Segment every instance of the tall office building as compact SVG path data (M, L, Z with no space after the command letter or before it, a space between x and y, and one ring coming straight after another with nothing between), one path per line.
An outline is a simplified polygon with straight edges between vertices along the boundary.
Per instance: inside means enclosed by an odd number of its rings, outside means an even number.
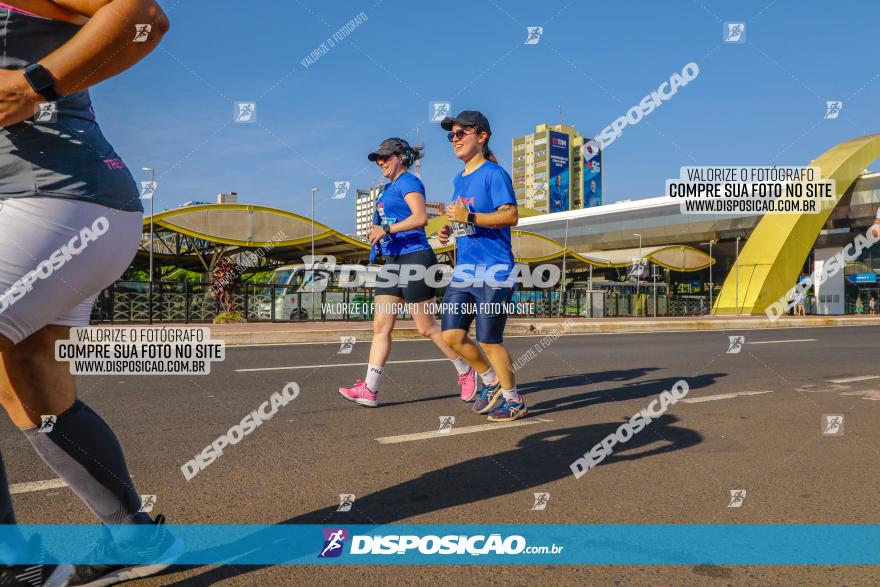
M357 188L355 201L356 207L356 235L360 237L365 237L372 221L376 200L381 192L382 186L375 186L367 190ZM443 215L445 215L445 204L441 202L426 201L426 214L428 219Z
M574 127L563 124L552 125L539 124L534 133L513 139L512 176L516 199L520 206L546 213L597 206L602 204L602 180L601 175L602 155L597 143L581 136Z
M373 211L374 213L376 199L381 192L382 186L374 186L366 190L362 189L356 189L355 207L356 205L356 235L360 237L365 237L369 228L372 223Z

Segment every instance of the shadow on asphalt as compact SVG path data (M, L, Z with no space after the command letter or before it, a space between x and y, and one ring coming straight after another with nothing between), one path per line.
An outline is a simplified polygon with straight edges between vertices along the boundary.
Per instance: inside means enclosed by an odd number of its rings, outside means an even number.
M537 381L518 383L517 388L524 394L529 394L547 390L553 390L594 385L609 382L618 382L636 379L660 368L637 368L625 370L613 370L595 373L566 375L557 377L547 377ZM410 400L382 403L382 407L389 407L445 399L458 398L459 394L449 394Z
M305 513L281 522L281 524L318 524L332 526L355 524L382 524L402 522L414 517L499 497L525 490L539 488L545 484L567 478L575 482L569 465L618 428L621 422L608 422L597 424L541 431L521 439L513 449L493 454L484 454L441 469L430 471L418 477L364 496L358 496L351 512L336 512L337 505ZM674 425L679 419L667 413L623 444L615 447L615 452L601 463L600 467L651 457L692 447L704 439L696 430ZM212 559L229 561L228 565L213 568L198 576L184 578L172 585L207 585L269 566L265 565L236 565L236 554L245 552L254 557L265 546L267 538L256 532L246 538L229 545L206 552ZM288 547L291 557L317 557L320 545L292 542L288 545L273 543L271 548ZM663 379L634 386L631 397L655 394L671 385L675 379ZM703 376L703 385L708 385L712 376ZM183 569L169 569L169 574ZM701 378L688 379L697 382Z
M550 413L582 408L601 403L619 401L624 401L643 398L656 397L664 390L668 390L682 377L669 377L629 383L608 389L591 390L583 393L551 399L536 403L527 401L530 416L546 415ZM727 375L722 373L710 373L686 378L690 391L713 385L720 378ZM568 385L568 380L578 376L563 376L558 378L550 377L536 383L542 387L538 389L555 389L559 387L557 380L562 379L562 386ZM532 391L530 383L519 388L527 396ZM581 385L592 385L600 381L590 375L590 381Z

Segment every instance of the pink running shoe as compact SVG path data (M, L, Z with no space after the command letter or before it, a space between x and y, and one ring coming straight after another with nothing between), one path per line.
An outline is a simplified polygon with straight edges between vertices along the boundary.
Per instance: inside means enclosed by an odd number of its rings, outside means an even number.
M475 398L477 391L475 370L472 367L467 373L458 375L458 383L461 389L461 397L462 401L469 402Z
M363 380L357 380L352 388L339 387L339 393L349 400L364 406L371 407L378 407L377 394L370 391Z

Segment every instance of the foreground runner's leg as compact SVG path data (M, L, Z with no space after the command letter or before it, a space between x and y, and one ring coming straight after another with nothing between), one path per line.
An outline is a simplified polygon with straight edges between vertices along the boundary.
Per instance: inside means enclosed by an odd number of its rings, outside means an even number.
M107 540L96 546L96 558L111 548L124 555L127 548L154 556L157 564L136 566L95 564L78 566L68 585L79 585L110 577L117 583L123 576L136 577L154 573L168 566L182 549L182 545L162 529L157 529L149 544L133 544L132 525L163 523L161 515L155 523L146 513L140 512L141 503L130 477L124 455L116 437L104 420L76 397L75 378L69 372L69 365L54 360L54 341L69 338L69 326L47 326L0 354L0 401L13 421L23 432L41 457L107 527ZM48 432L38 432L42 415L56 415L54 427ZM9 491L3 478L4 491Z
M60 565L50 557L42 546L40 538L35 534L28 543L17 529L9 532L6 528L4 534L8 540L0 543L0 585L63 585L73 571L72 565ZM0 455L0 525L15 525L16 521L2 457ZM35 562L30 564L9 564L16 553L28 553Z
M379 295L375 297L373 329L373 335L365 380L357 380L353 387L339 387L339 393L351 401L367 407L378 407L377 397L379 385L390 350L392 334L396 320L396 314L395 309L400 307L404 302L403 298L393 296Z
M458 383L460 390L460 396L463 401L472 401L476 393L476 371L444 341L440 325L433 316L432 308L435 302L434 298L413 304L410 304L411 314L418 330L421 335L431 339L435 344L452 363L458 374Z
M0 359L0 387L3 391L0 401L14 422L24 433L42 459L56 472L105 524L149 524L153 522L146 513L139 513L140 499L132 485L122 450L112 430L98 415L76 397L75 381L67 363L54 361L54 341L69 338L69 326L47 326L4 353ZM56 415L56 422L51 432L38 432L42 415Z

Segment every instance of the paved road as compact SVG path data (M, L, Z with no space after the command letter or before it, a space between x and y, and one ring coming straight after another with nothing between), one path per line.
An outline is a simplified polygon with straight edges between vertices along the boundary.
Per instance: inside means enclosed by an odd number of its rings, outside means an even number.
M456 397L454 370L428 341L400 341L393 349L391 363L382 384L380 409L365 409L341 399L335 389L363 375L369 344L358 341L350 355L337 354L338 343L234 348L208 377L83 377L80 396L111 423L125 447L139 493L159 496L155 512L164 512L172 523L648 523L880 523L880 427L880 364L874 326L746 331L562 336L522 368L519 379L531 412L526 425L412 439L403 436L437 431L440 417L455 416L455 430L487 423ZM265 585L488 582L581 584L832 585L877 585L879 570L867 567L677 567L323 567L319 568L227 566L188 568L137 583L141 585L192 584ZM680 378L689 381L688 403L680 403L583 478L575 480L568 465ZM179 467L291 380L300 384L301 396L187 483ZM22 523L92 523L92 516L67 488L49 485L20 486L14 499ZM12 484L52 481L54 475L31 451L23 436L5 420L0 426L4 456ZM843 435L822 435L823 414L844 415ZM539 343L540 336L508 339L514 359ZM356 495L352 513L336 513L340 493ZM532 511L534 491L551 493L546 511ZM728 508L732 488L747 491L741 508ZM732 334L746 337L740 353L727 353Z

